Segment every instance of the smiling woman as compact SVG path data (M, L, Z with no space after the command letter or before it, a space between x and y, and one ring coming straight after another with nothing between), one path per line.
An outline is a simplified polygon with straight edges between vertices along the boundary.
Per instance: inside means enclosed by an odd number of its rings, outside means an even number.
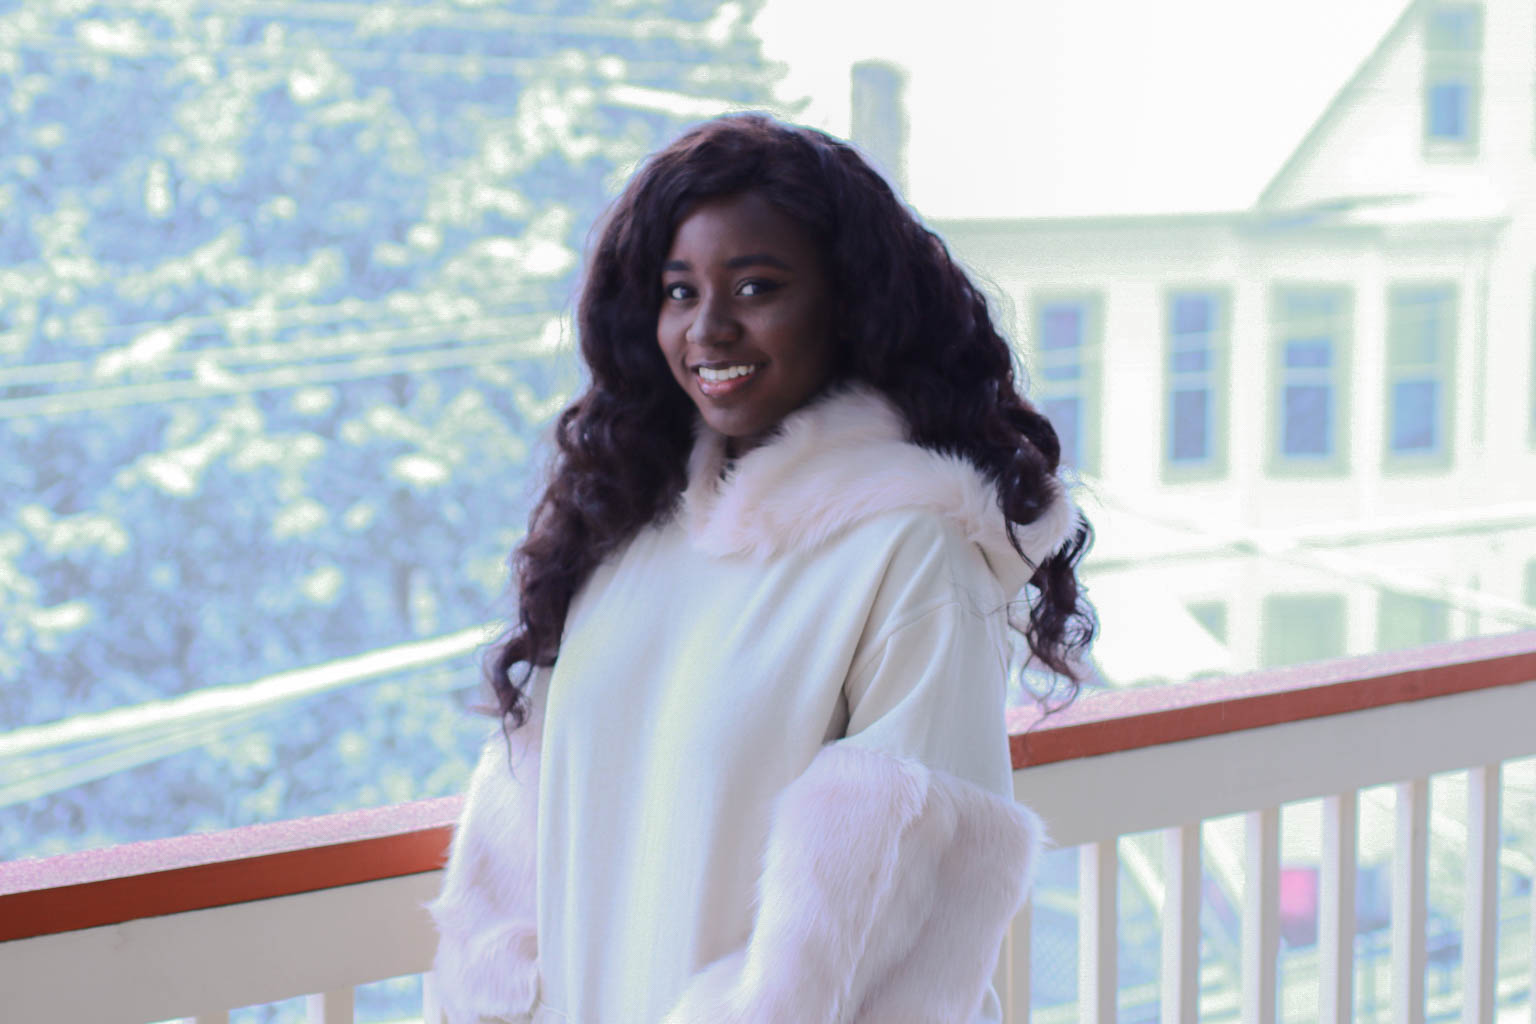
M825 387L832 371L833 323L831 285L809 232L754 192L703 202L680 223L663 270L663 301L657 327L658 342L676 379L695 404L705 424L728 438L728 450L734 457L761 443L767 431Z
M449 1020L626 1022L1000 1020L999 1001L988 985L1005 928L1029 888L1041 838L1039 822L1013 800L1006 723L1010 626L1040 662L1071 677L1093 629L1074 574L1089 534L1056 474L1060 451L1052 425L1017 392L1010 353L977 289L855 150L820 133L745 114L702 124L646 162L613 206L591 252L578 317L590 386L560 417L553 475L515 558L520 615L488 665L511 743L490 742L474 775L435 915L442 935L435 968Z

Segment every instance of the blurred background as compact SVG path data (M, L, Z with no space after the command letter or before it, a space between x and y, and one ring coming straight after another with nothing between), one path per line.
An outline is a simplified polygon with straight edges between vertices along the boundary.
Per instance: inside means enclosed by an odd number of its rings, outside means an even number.
M871 2L659 0L28 0L0 4L0 860L457 793L486 733L476 656L508 613L505 565L536 491L549 421L581 385L569 313L589 228L641 158L698 119L734 109L763 109L855 140L982 283L1016 347L1030 394L1058 426L1079 496L1099 535L1083 572L1102 621L1094 687L1134 687L1536 627L1536 13L1526 1L1341 0L1004 3L964 0L906 10ZM1075 860L1054 856L1036 900L1036 1019L1075 1019ZM1226 910L1241 886L1240 830L1207 825L1206 1019L1235 1019L1235 939ZM1302 1021L1315 946L1316 808L1286 810L1284 980ZM1156 1019L1158 865L1124 855L1123 1020ZM1390 791L1362 796L1359 1019L1387 1019L1370 992L1373 948L1385 972L1385 887ZM1506 771L1510 898L1530 890L1536 769ZM1430 903L1453 1014L1460 851L1435 846ZM1464 813L1448 795L1433 812L1448 835ZM391 1020L388 985L371 1011Z

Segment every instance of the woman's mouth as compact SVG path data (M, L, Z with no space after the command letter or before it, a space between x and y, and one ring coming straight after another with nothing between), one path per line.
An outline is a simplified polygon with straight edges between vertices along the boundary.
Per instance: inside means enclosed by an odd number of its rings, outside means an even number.
M742 363L716 366L698 366L694 368L699 384L700 392L709 397L722 397L736 393L746 387L754 378L761 364Z

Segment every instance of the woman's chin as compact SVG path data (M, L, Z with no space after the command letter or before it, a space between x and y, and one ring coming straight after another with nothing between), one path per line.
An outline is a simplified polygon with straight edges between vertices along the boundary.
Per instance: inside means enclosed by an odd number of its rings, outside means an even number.
M772 431L782 417L776 417L744 404L732 406L696 399L695 405L703 421L712 431L729 439L732 452L737 453L755 446Z

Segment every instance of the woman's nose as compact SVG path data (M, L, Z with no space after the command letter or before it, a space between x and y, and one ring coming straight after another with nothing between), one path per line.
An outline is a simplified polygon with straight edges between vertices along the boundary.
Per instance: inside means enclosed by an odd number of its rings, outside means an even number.
M690 343L698 345L718 344L732 341L739 337L740 326L726 297L707 296L701 299L696 307L696 314L687 331L687 339Z

